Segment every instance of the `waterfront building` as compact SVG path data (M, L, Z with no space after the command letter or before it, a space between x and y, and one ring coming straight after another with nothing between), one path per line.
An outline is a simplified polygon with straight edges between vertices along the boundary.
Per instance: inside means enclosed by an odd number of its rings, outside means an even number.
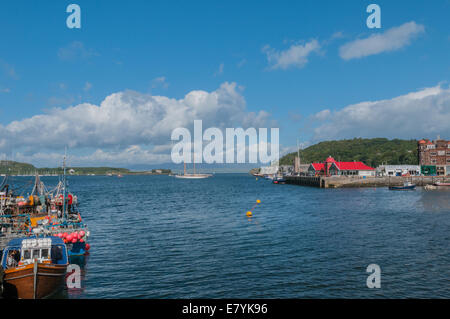
M382 165L376 168L376 175L379 176L419 176L421 173L421 169L419 165Z
M419 163L422 167L422 173L425 175L450 175L450 172L448 168L450 165L450 141L444 140L439 137L436 140L432 141L425 139L418 141L418 157Z
M375 169L366 165L362 162L355 162L357 161L350 162L346 162L336 161L333 157L329 156L323 163L311 163L308 170L308 175L319 176L336 176L334 175L343 176L375 176Z
M263 175L274 175L278 173L279 167L277 166L265 166L260 168L260 174Z

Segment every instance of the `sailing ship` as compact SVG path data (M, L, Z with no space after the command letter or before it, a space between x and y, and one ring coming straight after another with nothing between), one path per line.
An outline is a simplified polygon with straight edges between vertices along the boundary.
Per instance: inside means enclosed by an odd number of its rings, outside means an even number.
M3 293L4 297L10 297L22 299L38 299L48 297L60 290L63 286L68 264L68 257L67 248L62 239L55 237L29 237L13 239L9 242L3 253L1 264L4 270Z
M184 163L184 174L182 175L175 175L176 178L189 179L203 179L213 176L210 174L197 174L195 168L195 162L193 162L193 174L189 173L187 173L186 168L186 163Z

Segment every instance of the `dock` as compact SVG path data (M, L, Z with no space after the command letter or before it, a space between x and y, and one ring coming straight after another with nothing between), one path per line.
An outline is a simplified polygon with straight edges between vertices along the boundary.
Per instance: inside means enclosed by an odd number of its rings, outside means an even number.
M365 177L361 176L328 176L330 177L322 176L286 176L285 178L287 184L316 187L321 188L344 188L367 187L377 187L400 186L405 182L409 181L418 186L432 185L434 183L439 182L450 183L450 176L393 176L375 177L369 176Z

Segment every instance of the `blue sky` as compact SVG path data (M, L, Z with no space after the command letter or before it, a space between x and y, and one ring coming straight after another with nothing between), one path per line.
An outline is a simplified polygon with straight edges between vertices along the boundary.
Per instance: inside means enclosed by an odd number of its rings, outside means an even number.
M296 138L311 144L324 139L379 136L408 138L435 137L436 133L450 139L447 121L450 117L448 83L450 71L450 1L258 1L18 1L3 3L0 10L0 31L2 39L0 46L0 134L17 138L19 146L6 142L0 143L0 154L18 153L17 158L44 165L53 154L62 152L60 144L43 151L52 140L43 138L38 150L33 148L30 134L37 131L39 120L26 121L37 115L46 115L55 108L62 110L85 103L99 106L108 96L121 92L137 92L143 96L134 96L131 108L138 108L144 96L160 96L180 100L193 91L217 92L224 83L237 85L227 89L242 116L259 117L253 125L265 122L280 127L280 142L286 151L296 144ZM79 163L118 164L123 165L133 163L133 159L123 162L120 158L130 158L130 147L140 147L135 163L164 161L164 135L145 139L140 132L127 132L129 138L89 144L87 140L102 139L102 135L80 136L60 128L62 138L80 140L72 143L71 150ZM66 6L76 2L81 8L82 29L67 29L66 24ZM369 29L366 25L366 6L376 2L381 8L382 29ZM421 104L432 110L439 109L433 116L437 122L429 121L421 129L418 125ZM362 55L357 49L381 43L372 36L381 35L382 48ZM355 118L351 105L364 108L366 118ZM210 121L211 125L245 125L238 121L225 123ZM122 132L102 126L101 130L112 136ZM413 104L408 105L412 92L422 92ZM85 131L96 128L96 122L82 123ZM391 117L397 118L395 124L377 125ZM398 106L397 111L385 117L392 104ZM345 53L343 47L351 43L351 53ZM358 104L367 101L374 102L370 106ZM225 102L218 110L229 107ZM162 151L152 150L158 144ZM370 41L353 44L366 38ZM284 64L279 64L284 53Z

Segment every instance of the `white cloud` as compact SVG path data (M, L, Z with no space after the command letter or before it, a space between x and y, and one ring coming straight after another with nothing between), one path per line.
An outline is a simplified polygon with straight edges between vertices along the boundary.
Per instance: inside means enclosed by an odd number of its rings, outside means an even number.
M356 58L360 58L385 52L393 51L401 49L401 48L410 44L412 40L425 31L424 25L416 24L413 20L400 26L389 29L383 33L374 34L364 39L360 39L347 43L340 47L340 57L345 60L348 60Z
M439 134L443 137L450 138L450 89L439 86L428 88L386 100L364 102L347 106L340 110L332 112L326 109L312 116L321 122L314 130L313 141L321 140L360 137L366 137L411 138L434 137Z
M271 69L281 69L285 70L291 67L302 68L308 63L308 58L310 54L319 52L321 47L317 40L314 39L304 44L295 44L291 45L289 49L282 51L278 51L274 49L267 45L263 47L263 51L266 55L269 64Z
M203 128L214 127L224 128L229 127L265 127L269 116L264 110L256 113L246 111L246 103L235 83L224 82L217 90L210 92L198 90L189 92L183 99L175 99L163 96L154 96L132 91L117 92L107 97L98 105L85 103L65 108L55 108L47 113L12 122L5 126L0 125L0 151L10 151L12 147L18 152L32 158L33 154L46 153L62 150L67 144L72 151L85 148L97 150L90 158L97 158L105 161L114 158L118 161L130 158L151 160L170 153L170 137L173 129L179 127L191 128L195 119L203 119Z

